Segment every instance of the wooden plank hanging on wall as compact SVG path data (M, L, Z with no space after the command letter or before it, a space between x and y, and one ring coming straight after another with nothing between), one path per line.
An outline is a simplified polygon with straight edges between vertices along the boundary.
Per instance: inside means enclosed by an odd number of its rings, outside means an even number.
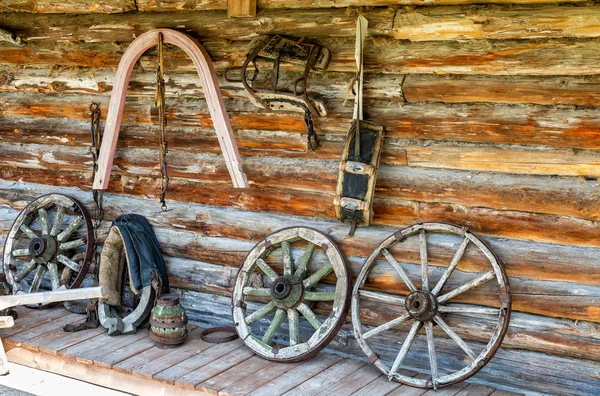
M254 17L256 14L257 0L227 0L227 15L230 17Z

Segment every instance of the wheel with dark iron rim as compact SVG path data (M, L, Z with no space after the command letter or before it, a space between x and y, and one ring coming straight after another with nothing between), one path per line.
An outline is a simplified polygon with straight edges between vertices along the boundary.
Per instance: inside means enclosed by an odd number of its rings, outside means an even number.
M51 290L64 290L79 287L85 277L93 255L94 245L93 230L91 220L84 206L73 198L60 194L49 194L40 197L29 204L16 218L9 232L4 246L3 265L7 280L13 286L13 294L22 293L34 293L45 287Z
M291 362L301 361L314 356L331 341L343 324L349 307L350 287L350 275L344 258L334 241L321 232L305 227L294 227L280 230L266 237L251 250L238 272L232 298L234 324L241 339L257 354L269 360Z
M463 228L443 223L425 223L412 226L395 233L380 244L367 259L355 283L352 294L352 318L355 336L361 348L371 362L389 378L407 385L424 388L438 388L462 381L472 376L488 363L500 346L508 327L511 309L511 302L507 275L500 261L482 239ZM483 346L479 344L480 352L475 352L473 343L469 344L446 323L448 315L464 315L482 316L493 322L498 319L488 343ZM459 237L456 250L446 268L440 268L440 263L429 266L427 239L436 234L452 234ZM427 349L429 372L428 378L416 378L399 371L405 361L418 336ZM390 266L401 281L394 290L406 290L399 293L376 291L365 284L378 261ZM409 329L392 364L388 363L375 352L375 344L371 345L370 341L374 336L386 334L388 339L397 337L401 332L391 333L387 332L402 327ZM412 281L407 268L415 265L401 264L404 260L397 260L391 252L394 246L402 250L398 244L408 243L409 237L418 237L419 273L416 277L413 269L413 278L421 278L416 282ZM361 300L365 304L374 303L381 307L394 307L398 317L377 326L363 326L361 322ZM459 368L444 368L444 374L439 371L435 339L442 336L449 342L456 343L458 352L467 356L459 356L454 360L460 360ZM498 292L498 299L492 298L493 303L484 305L454 303L468 293L494 279L498 285L492 285ZM456 269L470 244L472 244L471 254L481 254L486 269L480 274ZM449 280L453 274L458 280L449 288ZM434 273L438 278L435 283L431 282ZM446 347L442 352L448 352ZM424 334L419 334L424 329Z

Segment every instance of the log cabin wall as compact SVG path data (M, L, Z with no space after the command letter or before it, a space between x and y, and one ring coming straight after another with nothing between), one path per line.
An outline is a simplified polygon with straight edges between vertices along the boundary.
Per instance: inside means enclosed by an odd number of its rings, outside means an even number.
M0 244L20 209L37 196L56 191L77 197L92 210L89 105L96 100L106 115L116 67L125 48L138 35L153 28L174 28L197 38L207 49L218 71L229 114L251 186L244 190L232 189L193 64L180 49L166 48L170 188L167 196L171 211L161 212L156 199L160 191L157 114L152 112L156 51L151 50L136 67L129 90L121 135L106 201L107 213L100 235L105 236L110 221L122 213L141 213L152 223L165 253L171 280L194 320L201 324L230 324L230 296L236 271L251 247L264 236L284 226L305 225L329 232L345 252L355 277L371 250L397 228L424 221L442 221L466 226L486 239L505 264L510 277L514 314L501 351L472 381L534 392L578 395L595 393L600 380L600 237L598 196L600 191L600 3L592 1L500 0L373 0L259 0L256 18L228 19L225 0L178 1L142 0L51 1L1 0L0 27L26 40L22 47L0 40ZM314 151L307 150L305 126L301 114L261 112L248 101L240 84L226 82L222 74L227 67L241 65L250 39L266 32L312 37L334 52L329 72L311 75L310 91L320 94L328 103L331 115L314 120L324 146ZM365 117L386 126L386 137L376 189L374 227L358 229L355 238L347 237L348 226L332 221L338 162L352 115L350 82L353 76L355 20L359 12L369 20L366 54ZM348 323L328 349L362 359ZM479 339L490 333L490 323L475 320L455 329L464 339ZM281 74L289 80L299 69L287 68ZM395 280L382 274L382 286Z

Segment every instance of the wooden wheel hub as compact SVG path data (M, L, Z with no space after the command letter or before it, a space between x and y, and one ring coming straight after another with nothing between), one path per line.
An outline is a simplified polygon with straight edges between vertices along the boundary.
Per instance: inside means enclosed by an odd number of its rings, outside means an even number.
M47 262L53 259L57 252L57 242L55 238L50 236L44 235L44 236L35 238L30 241L29 245L28 250L32 257L39 260L43 262Z
M407 311L411 317L419 321L427 321L432 319L437 314L438 306L436 298L429 291L419 290L411 293L406 297L405 306Z
M275 305L280 308L293 308L301 302L304 290L301 280L293 276L281 276L274 281L270 289L270 294Z

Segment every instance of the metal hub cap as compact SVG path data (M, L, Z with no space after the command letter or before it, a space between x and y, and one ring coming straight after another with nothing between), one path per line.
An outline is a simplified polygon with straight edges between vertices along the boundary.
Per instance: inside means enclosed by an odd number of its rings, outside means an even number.
M57 244L56 239L50 236L44 235L45 236L33 238L29 244L28 249L31 256L39 262L47 262L53 259L57 251Z
M437 300L430 292L422 290L411 292L406 299L405 304L406 309L411 317L420 321L427 321L432 319L436 315L438 308Z
M270 293L273 298L281 300L286 298L290 293L292 288L292 284L290 280L284 277L278 277L273 283L271 287Z

